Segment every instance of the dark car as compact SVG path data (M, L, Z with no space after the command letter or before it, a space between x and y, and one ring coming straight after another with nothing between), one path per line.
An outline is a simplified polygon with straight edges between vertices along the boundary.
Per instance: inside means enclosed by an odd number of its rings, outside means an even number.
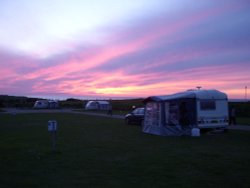
M125 117L125 122L127 125L131 124L135 124L142 125L144 118L144 116L145 108L141 107L139 108L137 108L132 111L133 112L128 113Z

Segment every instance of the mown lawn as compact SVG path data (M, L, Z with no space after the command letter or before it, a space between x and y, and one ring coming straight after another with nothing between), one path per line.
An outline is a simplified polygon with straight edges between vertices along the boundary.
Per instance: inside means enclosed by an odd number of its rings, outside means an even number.
M250 125L250 118L248 117L237 117L236 119L236 123L240 125Z
M107 114L107 111L101 110L92 110L78 109L74 109L73 111L79 112L94 113L103 114ZM124 116L132 111L133 110L127 111L129 110L113 110L112 113L114 115L120 115Z
M34 114L12 115L0 114L0 182L1 188L8 187L61 187L151 187L245 187L249 187L250 183L249 175L250 169L250 132L238 131L231 131L225 134L211 135L203 135L199 138L189 137L165 137L143 134L138 126L125 126L123 120L74 114ZM59 125L57 145L57 152L51 153L51 136L47 131L47 121L55 118Z

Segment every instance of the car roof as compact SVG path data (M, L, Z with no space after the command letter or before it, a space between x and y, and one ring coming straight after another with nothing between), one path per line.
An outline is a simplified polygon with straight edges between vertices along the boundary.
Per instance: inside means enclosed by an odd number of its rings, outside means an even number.
M133 110L138 109L145 109L145 107L139 107L137 108L136 108Z

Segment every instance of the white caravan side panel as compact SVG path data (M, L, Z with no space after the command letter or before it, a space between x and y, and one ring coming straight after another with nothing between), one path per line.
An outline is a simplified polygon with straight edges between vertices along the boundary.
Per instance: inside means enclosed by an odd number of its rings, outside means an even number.
M211 100L197 100L197 124L199 128L221 128L219 127L226 128L228 125L228 101L226 100L213 100L209 99Z

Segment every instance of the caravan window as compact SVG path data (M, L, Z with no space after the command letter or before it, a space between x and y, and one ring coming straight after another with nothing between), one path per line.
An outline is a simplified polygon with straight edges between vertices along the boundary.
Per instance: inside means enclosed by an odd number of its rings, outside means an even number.
M206 110L215 110L216 108L216 104L214 100L201 100L200 103L200 109L205 111Z

